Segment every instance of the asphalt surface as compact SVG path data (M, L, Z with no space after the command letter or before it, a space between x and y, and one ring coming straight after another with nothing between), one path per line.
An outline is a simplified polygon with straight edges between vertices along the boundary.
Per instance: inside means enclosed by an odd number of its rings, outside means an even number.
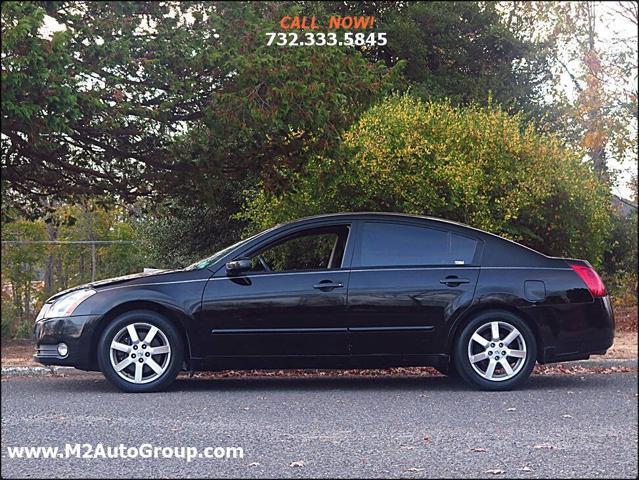
M98 375L86 374L63 377L17 377L2 380L2 477L256 477L490 477L494 478L573 477L637 477L637 373L533 376L522 390L502 393L479 392L443 377L345 377L180 379L169 392L154 394L120 394ZM243 459L195 459L189 463L180 459L9 459L8 446L56 446L63 448L66 443L138 446L145 443L160 447L181 446L194 447L240 446L244 452Z

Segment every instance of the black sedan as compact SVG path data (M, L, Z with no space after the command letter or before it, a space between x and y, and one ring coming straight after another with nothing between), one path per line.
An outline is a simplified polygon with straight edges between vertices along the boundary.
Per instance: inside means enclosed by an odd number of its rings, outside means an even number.
M614 323L611 305L602 281L587 261L550 257L500 237L460 224L432 218L392 214L356 213L317 216L283 224L242 241L184 269L133 275L94 283L56 294L46 302L35 323L36 359L45 365L66 365L85 370L99 370L116 386L131 393L165 389L181 370L316 368L356 368L431 365L446 374L455 375L484 390L507 390L522 384L536 364L588 358L592 354L604 354L613 343Z

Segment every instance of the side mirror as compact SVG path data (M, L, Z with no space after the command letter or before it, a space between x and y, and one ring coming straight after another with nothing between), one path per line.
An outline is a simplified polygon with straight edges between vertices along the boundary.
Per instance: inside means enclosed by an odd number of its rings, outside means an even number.
M232 275L236 275L248 271L252 268L252 263L250 259L245 258L241 258L226 263L226 268L227 274Z

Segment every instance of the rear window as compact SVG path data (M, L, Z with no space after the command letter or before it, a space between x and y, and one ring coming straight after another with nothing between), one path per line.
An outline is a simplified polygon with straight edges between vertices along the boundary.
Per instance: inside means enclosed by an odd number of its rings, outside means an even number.
M472 264L478 241L469 237L458 235L448 231L417 226L375 222L366 222L363 226L359 251L355 261L355 265L364 267L385 266L455 265Z

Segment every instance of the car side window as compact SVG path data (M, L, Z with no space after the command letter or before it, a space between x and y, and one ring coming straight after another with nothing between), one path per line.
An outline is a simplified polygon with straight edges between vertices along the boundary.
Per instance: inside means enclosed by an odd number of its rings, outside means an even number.
M444 230L410 225L394 224L379 222L365 222L362 228L360 250L355 260L358 266L366 267L383 266L454 265L468 264L472 263L477 245L477 240Z
M332 227L308 230L294 235L262 249L250 256L252 263L252 271L256 272L263 271L282 272L312 270L335 269L341 267L349 230L347 226Z

